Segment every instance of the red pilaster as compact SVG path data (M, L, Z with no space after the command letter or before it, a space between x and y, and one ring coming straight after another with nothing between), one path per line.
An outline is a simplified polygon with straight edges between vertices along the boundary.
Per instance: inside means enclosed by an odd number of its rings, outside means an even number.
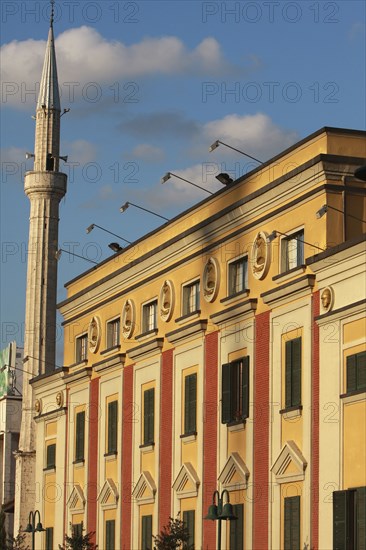
M254 434L253 501L253 550L266 550L268 546L268 515L269 497L268 493L269 475L269 361L270 326L270 312L266 312L256 316L254 380L254 406L253 410Z
M67 529L66 522L66 503L70 493L67 491L68 483L68 458L69 436L69 416L68 412L69 406L69 388L66 388L65 421L65 460L64 465L65 463L64 474L64 493L63 516L63 533L66 533Z
M134 421L133 384L133 366L124 367L123 376L123 407L122 430L122 491L121 514L121 550L131 550L131 515L132 493L132 425Z
M312 311L313 315L312 324L312 388L311 408L312 416L311 420L312 424L311 435L311 536L310 547L314 550L318 550L319 515L319 397L320 393L319 370L320 366L319 359L319 328L314 318L319 315L320 309L320 300L319 291L313 294Z
M205 338L205 354L204 377L204 405L203 432L203 514L206 515L209 505L212 504L212 496L214 491L217 487L217 458L218 400L218 332L209 333ZM217 548L216 537L217 522L209 521L203 521L203 548L206 550L214 550Z
M168 521L171 514L171 496L172 474L172 418L173 374L173 350L169 350L162 353L161 387L160 428L160 440L159 481L159 532Z
M87 531L96 532L97 528L97 508L98 486L97 474L98 456L98 435L99 413L99 378L95 378L90 381L89 392L89 406L86 411L87 419L89 424L88 455L88 472L87 495ZM92 539L95 544L95 534Z

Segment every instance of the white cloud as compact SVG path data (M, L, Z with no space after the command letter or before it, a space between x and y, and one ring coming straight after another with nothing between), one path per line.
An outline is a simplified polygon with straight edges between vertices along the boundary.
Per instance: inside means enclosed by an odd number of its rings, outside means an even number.
M133 158L138 159L149 162L159 162L164 160L165 156L164 152L161 148L153 146L149 144L144 143L138 145L130 152L125 154L124 157L129 158Z
M155 38L145 38L140 42L128 46L118 41L108 41L96 30L90 27L84 26L78 28L70 29L60 34L56 39L56 47L59 77L61 92L70 93L70 83L78 83L82 86L93 81L100 85L123 78L135 78L147 76L195 73L202 74L217 74L230 68L230 63L224 59L219 42L214 38L207 38L190 51L178 37L166 36ZM39 81L41 74L46 42L31 39L23 41L13 41L1 47L1 78L4 83L9 83L10 87L7 91L6 102L20 106L34 104L36 99L29 94L24 102L24 90L35 90L35 77ZM10 88L13 83L14 89Z
M90 162L95 161L97 153L97 150L94 144L85 140L80 139L72 142L67 142L63 143L62 148L63 149L62 154L67 154L70 161L80 163L80 165L84 165Z

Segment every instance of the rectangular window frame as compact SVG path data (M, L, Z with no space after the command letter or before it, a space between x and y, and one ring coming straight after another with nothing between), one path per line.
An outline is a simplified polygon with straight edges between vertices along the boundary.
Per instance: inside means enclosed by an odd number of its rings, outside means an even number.
M153 387L148 389L144 390L143 395L143 427L142 442L142 446L154 445L155 425L154 427L155 419L155 388Z
M182 317L188 316L200 312L200 279L196 279L186 283L182 287Z
M111 349L119 346L120 342L121 324L120 317L117 317L108 321L107 320L106 332L107 338L106 345L106 349Z
M85 410L77 412L75 416L75 463L79 462L83 462L85 459Z
M79 362L87 361L88 353L88 335L89 334L85 333L75 338L75 357L76 363L81 363Z
M183 435L196 435L197 431L197 372L192 373L188 374L184 377L184 418Z
M153 550L152 531L152 523L153 515L142 515L141 518L141 550Z
M107 403L107 436L106 455L116 455L118 451L118 400L114 399Z
M54 529L53 527L46 527L45 530L45 550L53 550L54 546L53 547Z
M301 408L302 406L302 336L285 341L285 407L284 411Z
M360 351L360 352L348 355L346 358L346 390L347 394L351 394L355 392L366 392L366 351Z
M237 504L233 506L233 512L237 519L238 520L230 521L229 534L229 550L244 550L244 504Z
M228 280L228 297L234 296L242 293L248 290L248 256L246 255L240 257L233 260L228 263L228 270L227 274ZM239 267L243 266L242 272L238 274L237 272Z
M248 355L241 358L222 365L222 399L221 422L228 425L243 422L249 417L250 383L250 360Z
M109 519L111 520L106 520L105 525L105 550L115 550L115 520L113 519Z
M54 442L50 443L46 443L46 465L45 469L55 469L56 467L56 444L57 443Z
M157 317L158 305L158 301L155 297L155 299L149 301L142 305L142 332L143 334L157 330Z
M300 229L293 232L287 236L282 237L280 243L280 247L281 255L280 257L281 273L285 273L292 270L304 265L304 229Z
M348 548L366 548L366 486L343 490L333 492L333 548L336 550L348 550Z
M301 547L300 541L301 533L301 500L300 496L295 496L291 497L284 497L284 504L284 550L299 550Z
M182 520L189 534L188 544L188 548L194 548L195 540L195 510L185 510L187 511L183 511L183 513Z

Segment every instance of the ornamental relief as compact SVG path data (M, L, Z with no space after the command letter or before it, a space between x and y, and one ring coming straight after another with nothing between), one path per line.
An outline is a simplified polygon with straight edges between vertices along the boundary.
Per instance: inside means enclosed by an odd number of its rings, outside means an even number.
M327 287L322 291L321 296L321 301L323 310L326 312L330 311L332 309L334 302L334 292L332 287Z
M127 299L122 309L122 332L123 336L127 339L131 338L133 334L135 326L135 308L133 300Z
M92 353L96 353L99 347L101 339L101 323L99 317L95 316L91 319L88 330L88 341L89 351Z
M270 263L270 246L267 240L267 233L263 232L258 232L255 238L252 246L251 257L251 267L253 276L257 279L263 279L267 274L269 269Z
M208 302L213 302L216 298L218 293L220 280L220 270L218 262L216 259L211 257L207 262L204 269L203 274L203 293L204 299Z
M160 311L160 316L162 320L166 322L170 320L172 316L174 310L175 296L174 291L174 287L173 283L169 280L165 280L161 288L159 297Z

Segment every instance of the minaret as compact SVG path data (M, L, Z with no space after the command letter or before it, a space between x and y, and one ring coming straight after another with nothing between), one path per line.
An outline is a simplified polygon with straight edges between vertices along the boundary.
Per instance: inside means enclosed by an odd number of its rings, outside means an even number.
M54 0L50 0L52 5L50 26L36 112L34 169L25 174L25 192L30 201L30 213L25 320L24 365L22 419L19 447L16 453L16 488L14 518L14 534L18 534L19 526L27 526L29 512L35 509L36 504L35 481L35 432L33 392L29 380L38 375L52 372L55 367L57 267L56 254L58 243L59 204L66 192L67 175L59 172L60 128L61 113L53 30L54 8Z

